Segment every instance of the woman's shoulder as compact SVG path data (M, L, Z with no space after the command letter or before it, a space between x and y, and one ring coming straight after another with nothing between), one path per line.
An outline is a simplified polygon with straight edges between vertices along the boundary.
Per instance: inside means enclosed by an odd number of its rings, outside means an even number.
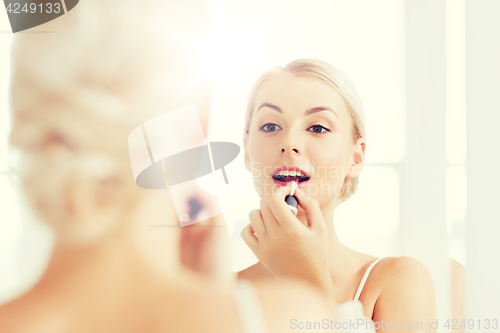
M396 280L401 280L401 278L411 278L417 276L428 275L429 272L425 265L417 259L412 257L406 256L400 256L398 257L387 257L382 259L375 267L379 266L378 267L379 274L383 276L387 281L393 282Z
M398 304L402 306L407 303L411 303L420 302L425 303L429 300L434 298L434 288L432 278L429 271L425 265L417 259L407 256L401 256L399 257L390 257L382 259L374 268L375 274L380 286L380 292L376 304L379 306L387 306L391 304Z
M169 280L150 286L138 283L137 290L123 290L120 297L103 297L95 290L89 289L80 293L69 292L64 294L54 288L44 290L37 285L25 294L0 306L0 332L18 333L43 331L58 332L79 331L83 332L95 330L97 324L100 331L123 331L135 324L140 332L152 324L166 331L189 331L194 332L203 331L208 333L223 332L238 332L239 322L231 295L226 289L215 286L211 281L189 274L182 280ZM193 320L192 313L197 313L196 320ZM93 299L101 301L93 304Z
M407 256L402 256L396 257L383 257L374 265L370 271L360 298L365 301L372 300L373 305L381 298L379 297L388 291L397 289L401 291L406 288L411 288L414 283L427 283L430 279L430 275L425 265L415 258ZM371 260L365 264L359 274L363 276L367 273L368 267L376 261Z
M44 331L56 332L63 332L74 331L83 332L95 330L97 324L100 331L125 331L133 325L137 326L138 331L145 330L151 325L162 328L163 331L182 331L215 333L216 332L239 332L239 322L230 294L212 286L208 289L208 284L198 284L194 286L186 287L184 283L180 283L175 286L156 290L156 297L150 297L151 290L144 289L146 295L144 298L117 300L116 306L107 312L103 310L101 305L96 305L94 310L87 299L82 300L80 307L69 306L65 308L59 301L53 302L47 294L41 295L30 292L10 302L0 306L0 332L19 333ZM91 297L99 300L99 295L95 294ZM125 304L128 311L121 311ZM192 316L193 312L197 314L195 321Z
M393 289L395 288L410 287L414 283L426 283L431 281L431 276L426 266L416 258L405 256L400 256L398 257L384 257L374 266L370 274L370 279L372 283L376 283L380 288L380 291Z

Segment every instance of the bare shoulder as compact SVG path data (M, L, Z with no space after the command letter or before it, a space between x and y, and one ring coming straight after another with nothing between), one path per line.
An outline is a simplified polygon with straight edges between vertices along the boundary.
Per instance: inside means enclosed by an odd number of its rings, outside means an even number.
M383 280L382 290L377 300L374 310L374 318L380 320L401 319L415 320L419 319L424 320L435 317L435 292L432 278L429 271L423 263L416 259L411 257L404 256L402 257L392 257L381 261L381 276Z
M299 326L299 323L310 323L334 320L334 308L319 291L305 282L294 280L279 281L265 280L252 283L261 302L265 318L270 332L295 332Z
M414 258L406 256L402 256L400 257L386 257L379 261L373 268L371 272L365 288L363 289L363 293L371 291L371 298L374 298L374 302L384 290L386 291L398 287L398 288L410 285L416 282L427 283L432 280L430 274L427 268L418 260Z
M397 290L401 291L407 288L415 287L415 283L420 284L424 284L427 288L431 279L430 274L425 266L418 260L414 258L405 256L399 257L386 257L381 260L373 267L360 298L365 305L372 304L366 309L373 309L373 306L380 301L381 296L391 290ZM366 265L359 273L363 275L366 271ZM372 311L367 311L368 315Z
M415 258L406 256L402 256L400 257L389 257L379 262L378 267L379 275L382 276L389 286L396 282L411 280L414 281L430 279L430 274L425 265Z

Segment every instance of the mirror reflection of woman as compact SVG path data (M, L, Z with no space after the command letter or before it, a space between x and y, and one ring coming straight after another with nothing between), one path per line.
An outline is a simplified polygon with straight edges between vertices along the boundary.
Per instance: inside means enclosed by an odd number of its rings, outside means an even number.
M22 155L19 176L28 202L40 219L54 230L55 243L46 271L31 289L0 307L0 333L27 332L232 332L291 332L287 322L292 318L300 320L319 320L333 316L333 308L318 291L299 281L281 283L239 284L235 290L228 284L230 275L226 258L214 249L227 238L224 228L180 228L176 210L169 190L148 190L136 186L131 168L128 141L129 134L144 122L164 113L192 104L196 104L204 130L208 124L209 81L199 79L201 62L193 46L170 35L168 31L197 33L206 29L207 13L201 1L152 1L86 0L62 17L43 26L58 33L46 34L20 34L14 43L11 88L12 128L9 144Z
M430 274L424 265L411 257L395 257L379 258L350 249L340 242L334 226L334 212L337 207L355 193L365 159L366 138L363 106L355 89L345 74L323 61L303 59L292 62L285 67L276 67L262 74L255 83L250 96L246 116L246 125L244 133L245 165L252 174L257 192L261 197L260 208L249 213L250 223L240 234L260 261L237 274L239 278L252 280L292 277L310 281L338 304L358 299L362 303L365 316L376 322L391 322L394 328L397 322L422 322L424 332L436 332L425 325L436 317L434 288ZM289 209L283 198L292 191L287 182L297 182L299 187L295 195L299 201L297 216ZM418 329L403 329L404 332L417 332Z

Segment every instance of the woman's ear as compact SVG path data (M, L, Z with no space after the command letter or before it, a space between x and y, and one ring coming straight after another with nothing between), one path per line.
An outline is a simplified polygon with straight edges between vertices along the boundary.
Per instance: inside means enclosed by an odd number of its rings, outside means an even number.
M249 156L248 143L248 132L244 134L243 142L244 144L244 162L247 170L251 172Z
M365 138L359 138L357 142L353 147L352 152L350 164L348 172L346 176L349 178L354 178L360 175L364 165L365 155Z

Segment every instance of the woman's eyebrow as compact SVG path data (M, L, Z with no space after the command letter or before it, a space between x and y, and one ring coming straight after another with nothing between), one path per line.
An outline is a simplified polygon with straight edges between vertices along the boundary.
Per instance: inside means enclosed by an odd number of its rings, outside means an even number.
M309 115L319 112L324 111L328 111L332 112L338 119L338 117L336 113L331 107L325 106L321 106L319 107L315 107L307 110L305 113L306 116ZM268 107L274 110L279 113L283 113L280 107L270 103L264 103L262 104L261 104L257 110L257 111L264 107Z
M338 117L335 111L331 108L327 106L321 106L319 107L315 107L308 110L305 113L306 116L309 115L319 112L324 111L328 111L332 112L338 119Z
M260 105L256 112L262 108L264 107L268 107L280 113L283 113L281 109L277 106L273 104L268 103L264 103Z

